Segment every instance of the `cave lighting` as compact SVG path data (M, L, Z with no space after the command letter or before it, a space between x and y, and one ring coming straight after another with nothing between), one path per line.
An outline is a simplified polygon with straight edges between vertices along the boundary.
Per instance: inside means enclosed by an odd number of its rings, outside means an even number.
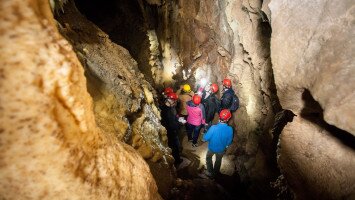
M203 77L200 81L200 85L201 87L205 87L207 83L207 80L204 78Z
M257 114L256 106L256 102L255 98L251 95L250 96L249 94L247 103L246 108L247 112L249 117L253 119L254 119Z
M208 82L209 82L210 78L207 73L206 67L207 68L209 67L207 66L203 66L205 67L201 67L196 70L195 74L195 78L196 82L195 85L201 87L205 87Z

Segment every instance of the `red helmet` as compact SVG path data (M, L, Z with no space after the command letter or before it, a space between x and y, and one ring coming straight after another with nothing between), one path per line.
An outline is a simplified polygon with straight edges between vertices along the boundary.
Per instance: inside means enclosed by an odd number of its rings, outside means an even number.
M174 92L172 88L170 87L166 87L168 88L165 88L163 93L166 95L170 93L173 93Z
M199 105L201 102L201 97L198 95L194 95L192 99L192 100L195 105Z
M212 93L216 93L217 92L219 88L217 84L213 83L212 85L211 83L211 89Z
M172 92L170 93L168 93L167 96L168 99L177 100L178 99L178 95L177 97L176 93Z
M224 86L228 88L229 88L233 85L232 84L230 79L224 79L223 82L223 86Z
M230 111L228 109L224 109L220 112L219 116L220 120L224 121L228 121L231 117L232 116Z

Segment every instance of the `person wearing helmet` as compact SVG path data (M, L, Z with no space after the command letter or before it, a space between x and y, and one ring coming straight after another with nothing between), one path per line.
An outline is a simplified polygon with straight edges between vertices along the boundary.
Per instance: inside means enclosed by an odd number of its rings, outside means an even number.
M207 130L212 124L213 118L214 120L215 113L218 113L220 105L220 102L216 95L216 93L218 90L219 89L217 84L213 83L214 84L209 83L205 88L205 92L204 90L202 104L204 105L206 120L206 124L209 124L205 127L204 132L208 131Z
M175 165L179 165L182 161L179 151L180 144L178 136L179 125L177 112L176 111L176 103L178 99L178 97L175 93L171 92L166 95L166 97L165 104L161 106L161 114L162 122L161 120L162 125L166 128L167 132L168 140L168 145L172 150L172 154L175 160Z
M167 87L167 89L166 87L162 93L163 97L166 99L168 94L171 93L173 93L174 92L172 88L171 87Z
M223 93L221 99L221 105L220 109L228 109L232 112L236 111L239 107L239 100L234 91L232 88L232 84L230 79L224 79L222 83L223 85Z
M166 88L165 88L161 94L162 95L158 100L159 105L162 106L165 104L167 97L167 96L169 93L173 93L174 92L173 89L174 88L168 87Z
M203 140L208 142L208 150L206 156L206 164L207 168L206 175L212 178L216 175L220 173L220 168L223 156L225 151L232 142L233 138L233 131L232 127L227 124L232 115L228 109L223 109L219 114L219 123L211 126L211 127L203 137ZM214 154L216 157L214 164L212 162L212 158Z
M197 142L199 135L200 130L203 124L204 126L205 122L205 113L203 105L201 103L201 97L198 95L194 95L192 99L192 100L187 102L187 112L188 112L186 129L189 142L190 141L192 141L192 145L193 147L197 147L198 146Z
M188 113L187 112L186 108L187 104L185 104L189 101L191 101L193 96L194 96L194 92L191 89L190 85L188 84L184 84L177 92L178 98L179 96L179 101L178 112L181 117L185 117L183 118L186 119Z

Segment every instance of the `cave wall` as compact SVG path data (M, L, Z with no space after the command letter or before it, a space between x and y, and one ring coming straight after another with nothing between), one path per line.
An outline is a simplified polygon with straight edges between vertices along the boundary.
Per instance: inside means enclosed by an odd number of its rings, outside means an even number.
M274 150L285 121L292 121L292 116L296 114L295 121L286 126L280 137L278 153L278 164L287 181L297 198L329 197L334 199L352 197L354 182L350 167L354 165L353 111L354 103L354 65L352 57L354 50L352 43L354 30L353 26L353 6L350 1L340 3L320 1L309 4L304 2L246 0L242 1L164 1L158 12L160 19L157 33L162 49L162 57L164 69L174 67L171 71L175 71L174 79L179 83L188 82L196 85L203 76L212 81L220 82L225 76L231 78L238 96L240 97L241 107L234 115L232 123L235 128L234 146L227 153L235 156L233 159L242 181L267 182L278 175ZM328 144L333 146L325 150L319 145ZM337 162L340 166L339 169L333 169ZM310 160L315 162L311 164L306 163Z
M196 86L201 78L207 78L210 82L217 82L222 90L221 82L225 77L232 78L233 87L240 99L241 107L233 116L232 124L235 128L234 142L225 159L231 159L243 181L264 182L263 188L272 179L277 177L278 171L276 167L276 156L271 153L273 136L271 129L274 123L274 115L281 110L276 94L271 65L269 42L271 35L271 29L267 15L262 10L263 4L260 0L248 1L193 1L182 0L178 1L164 1L159 12L159 20L157 34L161 45L164 70L168 67L175 66L176 73L173 77L178 83L188 82Z
M137 63L139 71L143 74L145 79L153 86L158 88L162 86L162 67L160 59L159 60L160 53L154 28L156 23L154 15L155 6L150 6L144 1L132 0L120 0L122 1L109 0L104 3L99 0L94 0L88 3L84 0L75 0L76 6L83 15L97 26L108 35L111 41L123 47L128 50ZM154 1L148 2L154 5Z
M83 69L71 45L59 33L48 1L31 0L21 1L0 1L0 30L1 34L0 43L0 113L0 199L7 199L162 199L157 191L157 187L148 166L140 154L131 147L99 127L95 121L92 99L86 89L86 80ZM129 109L135 109L142 99L148 99L141 88L130 92L137 98L129 102ZM128 56L127 52L121 49L122 56ZM105 35L98 36L105 40Z
M355 92L355 81L354 77L355 63L353 58L354 48L354 2L349 0L340 2L326 1L314 1L310 2L296 1L286 1L272 0L269 5L271 12L272 28L271 53L277 91L282 107L290 110L297 115L292 122L288 124L282 132L278 152L279 156L278 161L281 170L294 192L297 199L355 199L355 175L354 171L355 163L355 128L354 124Z
M169 191L172 187L175 176L171 151L167 146L167 141L166 130L160 123L160 113L157 107L157 96L152 86L148 83L139 69L137 63L126 49L109 40L109 36L88 20L77 10L74 2L70 2L63 7L64 12L58 15L57 20L61 23L60 31L71 43L85 69L89 94L93 97L95 120L103 132L117 138L135 148L146 161L149 165L158 186L159 192L165 197L169 196Z
M150 84L170 81L196 83L202 76L219 83L225 77L231 78L241 102L241 107L234 115L231 123L235 128L234 145L229 149L225 158L233 160L242 181L260 182L250 189L256 196L264 194L262 187L279 174L274 165L275 130L285 114L280 105L297 115L283 130L279 140L278 163L281 171L297 199L355 199L354 112L354 63L353 59L354 5L350 0L340 2L320 1L310 2L273 0L269 1L251 0L236 1L230 0L216 1L161 1L157 0L137 1L143 20L133 22L143 29L131 44L138 46L131 51L141 57L136 64L127 50L111 42L108 35L87 20L72 6L59 16L59 28L66 40L59 34L47 1L32 0L20 1L0 1L0 94L0 163L0 198L7 199L71 198L100 199L160 199L154 177L162 195L170 188L174 177L170 153L166 145L165 129L160 126L158 110L155 105L156 94ZM118 22L113 29L120 27ZM159 23L154 23L154 16Z

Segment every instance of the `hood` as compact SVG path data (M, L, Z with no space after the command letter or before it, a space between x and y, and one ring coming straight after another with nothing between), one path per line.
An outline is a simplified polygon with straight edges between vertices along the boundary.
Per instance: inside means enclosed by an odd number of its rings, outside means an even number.
M195 105L192 101L188 101L187 104L188 106L193 107L197 107L199 105Z

